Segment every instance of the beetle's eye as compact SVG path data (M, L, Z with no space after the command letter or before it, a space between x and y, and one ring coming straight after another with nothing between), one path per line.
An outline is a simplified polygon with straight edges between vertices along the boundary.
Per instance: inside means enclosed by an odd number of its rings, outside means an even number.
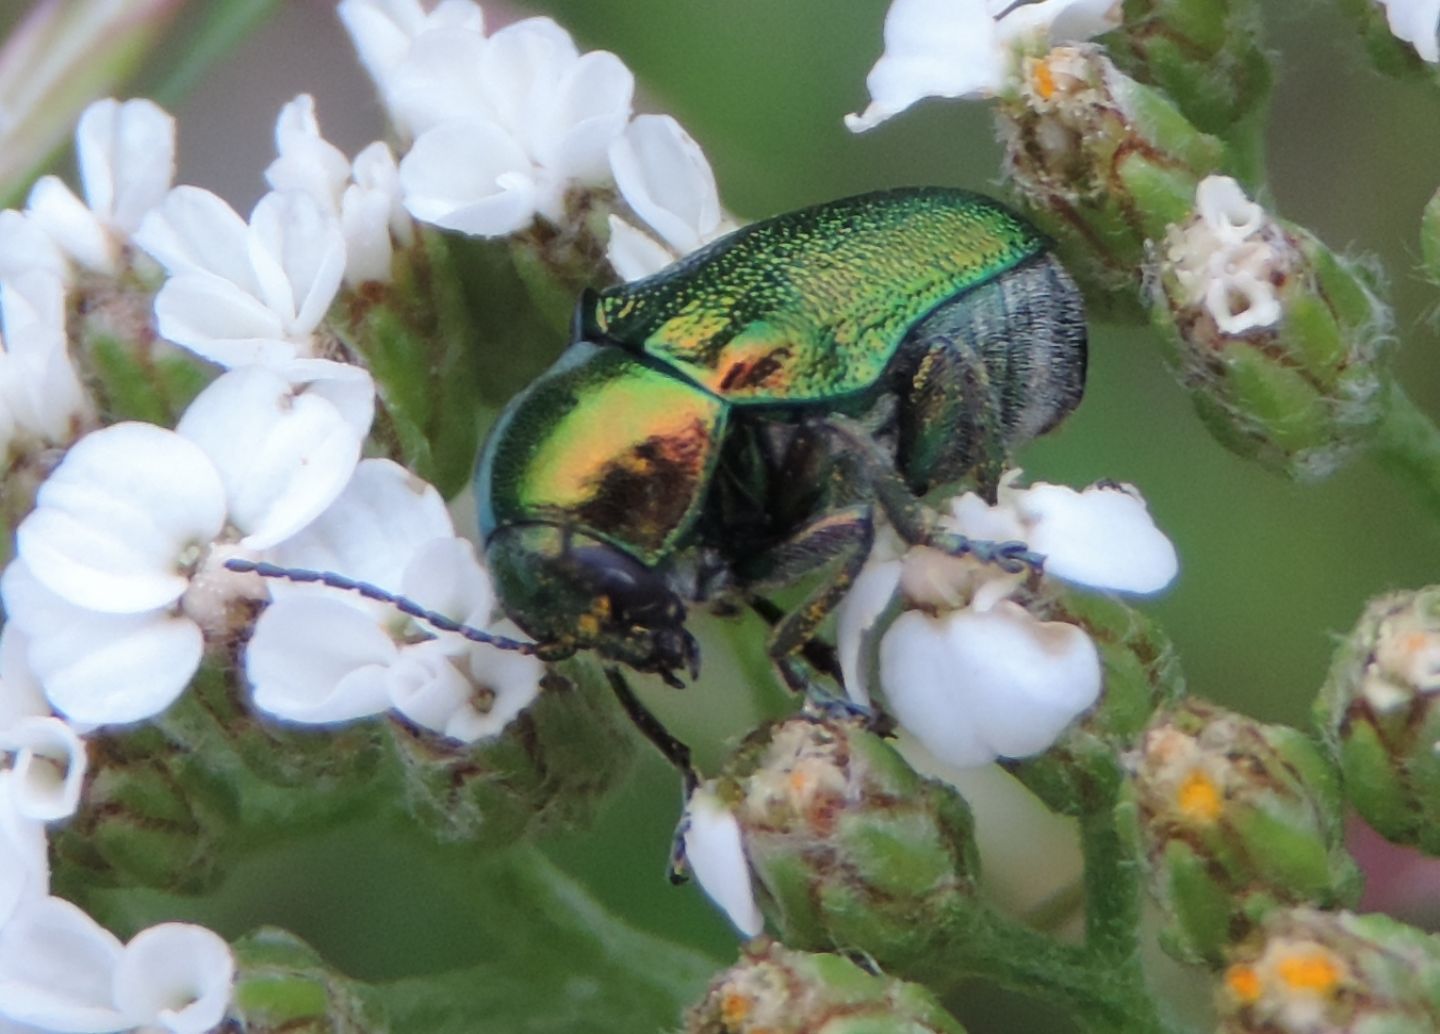
M661 576L632 557L606 544L575 548L570 557L584 572L585 581L597 592L609 598L617 618L624 623L652 627L677 623L683 619L684 609Z

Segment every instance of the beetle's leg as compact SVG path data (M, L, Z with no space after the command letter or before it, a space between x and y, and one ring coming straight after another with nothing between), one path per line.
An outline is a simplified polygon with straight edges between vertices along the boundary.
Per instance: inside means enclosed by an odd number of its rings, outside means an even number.
M672 734L637 697L622 672L618 668L608 665L603 669L614 694L635 726L681 774L684 795L687 800L690 794L699 784L699 778L692 764L690 748Z
M837 437L872 489L875 498L896 531L909 545L924 545L955 555L969 555L1013 573L1029 568L1038 571L1043 567L1043 556L1030 550L1026 543L1018 541L1001 542L973 539L938 528L934 511L915 496L896 469L891 458L866 431L847 417L832 414L823 421L824 426Z
M864 565L874 537L870 505L859 503L824 514L766 553L763 581L784 583L832 562L836 566L801 604L774 624L766 650L788 687L822 708L855 711L852 705L819 686L810 671L806 649L814 641L823 622L843 598Z
M843 685L843 677L836 652L833 646L818 639L812 639L804 644L801 651L806 662L817 671ZM773 628L779 624L787 616L785 611L769 599L753 595L748 601L751 609Z

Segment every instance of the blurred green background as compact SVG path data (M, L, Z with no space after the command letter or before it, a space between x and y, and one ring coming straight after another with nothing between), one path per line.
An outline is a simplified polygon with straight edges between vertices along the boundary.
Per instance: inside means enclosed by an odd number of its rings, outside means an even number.
M1234 457L1210 439L1164 366L1148 332L1094 325L1086 402L1058 434L1032 447L1022 459L1031 476L1081 485L1102 477L1135 482L1180 550L1182 577L1167 596L1146 606L1176 639L1192 690L1261 718L1307 724L1310 702L1326 671L1332 643L1375 593L1434 582L1440 573L1438 521L1364 456L1322 485L1294 485ZM613 49L633 68L641 85L640 108L673 113L702 144L714 165L726 206L747 219L878 187L929 182L1003 193L990 117L983 105L932 101L863 137L846 133L840 117L865 105L864 75L880 52L885 0L538 0L525 10L552 15L572 30L583 47ZM1277 53L1277 82L1269 138L1270 204L1339 250L1374 255L1384 266L1396 306L1400 379L1423 410L1440 414L1440 367L1434 313L1440 293L1416 275L1419 210L1440 181L1440 91L1426 83L1389 81L1371 70L1354 29L1326 2L1267 0L1268 41ZM378 980L483 960L498 948L470 850L427 846L402 829L364 828L318 839L257 861L212 901L140 905L193 914L234 934L261 920L294 928L352 975ZM181 180L216 189L244 209L261 195L275 111L296 92L314 92L325 135L352 153L381 133L381 116L328 2L288 0L175 106L180 124ZM693 889L671 890L660 878L678 805L673 776L649 757L594 831L547 844L548 853L638 926L729 961L734 937ZM731 694L712 676L699 690L655 702L709 759L751 718L747 696ZM1053 1020L997 997L979 995L952 1003L974 1032L1029 1029ZM134 92L160 80L181 56L162 47L147 63ZM519 9L485 4L491 27L520 15Z

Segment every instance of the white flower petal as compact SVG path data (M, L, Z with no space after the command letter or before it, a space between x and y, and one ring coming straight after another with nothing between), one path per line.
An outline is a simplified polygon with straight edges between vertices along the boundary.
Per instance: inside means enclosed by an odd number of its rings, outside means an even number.
M386 682L391 706L411 721L424 728L443 733L450 718L470 703L476 690L474 683L459 669L437 640L405 648L386 673Z
M867 674L868 661L861 663L865 637L889 604L899 584L902 567L900 561L868 562L838 607L836 622L836 644L846 692L850 699L863 706L870 706L870 697Z
M466 743L499 735L507 725L539 696L541 679L545 673L545 665L533 656L482 644L470 644L470 671L479 688L481 699L467 702L467 706L456 711L446 723L444 730L447 735ZM520 630L506 620L491 627L496 634L524 639Z
M434 488L391 460L367 459L357 464L353 477L331 507L299 533L277 546L273 553L275 562L287 566L334 571L393 590L401 584L405 571L420 547L435 539L453 537L454 528L442 498ZM325 590L274 583L271 590L278 596L290 591L331 593Z
M488 624L496 604L494 589L487 571L479 564L473 543L458 537L441 537L422 544L416 549L405 569L399 591L424 607L441 613L457 621L477 626ZM465 640L447 636L463 644Z
M868 130L926 97L980 97L992 95L1003 85L1006 62L991 15L983 0L894 0L886 16L884 28L885 51L866 79L872 102L862 114L846 116L845 123L853 133Z
M395 644L367 613L338 598L297 596L278 599L261 614L246 650L245 667L257 708L277 717L300 723L326 723L350 720L380 713L390 705L386 670L398 656Z
M282 107L276 121L275 138L278 156L265 170L265 179L275 191L298 190L309 195L320 204L333 212L338 212L340 198L350 177L350 164L343 153L321 136L313 96L301 94Z
M383 95L392 119L399 130L408 137L415 138L447 122L492 115L482 78L482 70L486 61L486 40L477 32L443 30L426 32L415 39L402 61L396 64L383 88Z
M23 718L49 716L50 708L30 664L28 639L16 623L11 621L0 626L0 741L7 740L11 731Z
M15 775L7 770L0 770L0 930L4 927L20 903L46 897L49 889L48 851L44 823L21 815L14 791Z
M175 164L175 119L151 101L139 98L121 103L111 98L89 104L78 122L76 140L79 169L90 209L122 240L135 232L146 214L161 203L173 179Z
M186 553L215 539L225 521L224 489L213 465L200 449L182 436L146 423L121 423L89 434L75 445L37 493L35 508L17 530L17 548L37 579L58 595L78 606L114 613L134 613L174 602L186 588Z
M479 6L467 0L442 0L428 16L418 0L342 0L338 7L338 12L355 45L361 60L383 94L387 92L395 71L409 52L415 39L428 30L442 30L441 34L469 34L478 36L483 33L483 15Z
M1101 687L1101 667L1095 646L1081 629L1064 623L1038 623L1021 608L1003 602L985 613L962 609L937 618L914 610L900 616L887 632L880 648L880 670L886 697L899 722L940 760L959 767L987 764L999 757L1025 757L1047 749L1073 719L1095 702Z
M625 128L631 114L634 85L633 75L618 57L606 51L595 51L583 55L571 65L560 81L546 118L545 135L534 140L534 157L554 173L572 182L591 184L603 181L607 174L607 150Z
M713 173L699 145L669 116L644 115L637 117L609 149L609 157L616 183L627 204L679 254L687 254L709 238L720 224L721 212Z
M143 930L126 945L114 971L113 1000L134 1025L150 1024L174 1034L204 1034L220 1025L229 1004L235 970L233 954L224 940L208 929L191 924L165 923Z
M147 215L134 235L134 242L146 251L173 276L192 271L201 271L215 275L254 297L258 290L248 252L248 229L244 220L224 201L209 191L190 186L179 186L170 191L158 207Z
M1226 243L1239 243L1258 231L1266 220L1265 210L1247 197L1240 185L1232 177L1212 175L1201 181L1196 191L1196 209L1218 239Z
M1040 483L1016 493L1016 506L1030 528L1027 539L1031 548L1045 556L1045 573L1064 580L1097 588L1136 593L1155 593L1169 584L1178 572L1178 559L1172 543L1155 525L1142 498L1133 489L1122 486L1095 485L1079 493L1067 487Z
M305 192L289 190L269 192L257 205L250 219L249 254L260 288L258 295L284 322L288 338L301 341L319 325L338 292L345 268L345 241L336 215Z
M352 286L368 282L390 282L393 259L393 247L390 227L392 200L388 194L352 185L346 188L341 200L340 222L346 243L345 283Z
M57 176L44 176L34 184L27 200L28 214L68 256L84 267L99 272L113 272L118 255L117 245L95 215Z
M26 818L45 822L58 820L73 815L78 806L88 762L85 745L76 731L62 719L51 717L33 717L24 720L6 734L8 748L16 752L10 785L17 811Z
M1378 0L1386 10L1387 21L1391 31L1396 37L1411 44L1422 59L1432 64L1440 62L1440 39L1436 38L1440 30L1440 0Z
M69 277L70 271L69 261L56 243L38 222L21 211L7 209L0 212L0 282L27 272L44 269L63 281Z
M12 430L34 435L52 444L66 443L74 436L79 425L91 417L92 406L70 359L66 329L65 285L62 279L46 269L33 269L0 281L0 397L0 412L8 416ZM0 434L0 448L4 448L8 434ZM0 415L0 425L8 422Z
M345 422L362 438L368 435L374 417L375 405L375 388L373 379L365 368L353 364L313 358L299 358L267 365L268 369L296 387L327 401L338 411Z
M447 122L421 135L399 165L406 209L419 221L474 235L503 236L530 225L536 212L537 192L531 163L517 142L498 124L482 119Z
M742 832L734 815L708 786L699 788L692 793L686 807L683 838L686 860L702 889L725 913L735 927L747 938L757 936L763 931L764 921L754 897L748 863L745 855Z
M1208 282L1205 292L1205 305L1222 333L1230 335L1239 335L1278 324L1283 313L1273 282L1263 279L1246 270L1235 273L1214 277Z
M300 346L288 339L284 320L258 299L224 278L197 269L168 279L157 295L155 305L157 328L162 336L208 360L229 367L251 364L280 362L295 357Z
M610 235L607 243L606 258L619 277L626 281L634 281L656 273L673 263L679 256L646 233L636 228L617 215L611 214L608 218Z
M1005 3L998 5L1005 10L997 19L997 32L1002 43L1010 45L1032 39L1044 45L1085 40L1117 27L1120 23L1121 0L1043 0L1037 3Z
M517 140L524 144L532 158L538 159L553 128L548 122L555 105L559 85L580 57L570 35L550 18L532 17L515 22L493 34L486 42L479 72L489 110L500 124Z
M235 368L211 384L194 400L177 426L177 432L200 446L213 463L222 481L231 522L247 534L241 545L251 549L264 549L288 537L327 509L348 482L358 460L363 437L326 398L305 391L264 366Z
M119 1031L130 1025L113 1003L112 981L123 950L118 940L72 903L53 896L22 903L0 931L0 1015L50 1031Z
M29 661L51 704L71 721L91 725L132 722L153 716L172 704L197 670L203 649L202 634L193 621L161 610L125 615L106 614L74 606L46 589L20 559L7 568L0 582L7 613L29 640Z

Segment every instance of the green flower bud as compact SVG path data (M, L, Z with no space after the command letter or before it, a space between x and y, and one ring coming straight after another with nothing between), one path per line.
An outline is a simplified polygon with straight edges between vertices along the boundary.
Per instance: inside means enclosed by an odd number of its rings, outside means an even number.
M1186 0L1124 0L1124 22L1110 51L1118 67L1136 79L1163 89L1195 127L1229 142L1233 156L1245 155L1248 180L1260 177L1260 136L1272 79L1270 60L1258 41L1263 38L1259 4L1253 0L1214 0L1203 4Z
M263 927L234 944L237 970L230 1013L248 1034L342 1034L346 1032L389 1029L382 1019L364 1006L359 988L326 966L315 951L286 931Z
M1046 597L1032 603L1032 611L1040 620L1069 622L1083 629L1097 646L1103 669L1104 686L1099 703L1068 729L1054 746L1036 757L1010 762L1006 766L1051 809L1069 815L1082 815L1100 802L1112 799L1108 792L1120 779L1119 750L1133 742L1157 708L1173 704L1184 694L1184 681L1175 647L1158 625L1142 613L1117 600L1100 594L1064 589L1054 582L1046 584Z
M1340 761L1346 797L1375 829L1392 841L1417 846L1430 853L1440 853L1440 725L1440 586L1382 596L1369 604L1356 627L1341 644L1317 704L1319 723Z
M1151 886L1167 915L1166 947L1178 957L1217 965L1226 946L1243 937L1264 915L1278 906L1306 902L1329 906L1352 902L1360 890L1358 869L1343 848L1338 789L1334 776L1318 748L1298 730L1258 722L1199 701L1190 701L1153 721L1127 762L1131 777L1119 818L1139 840Z
M1301 908L1271 912L1259 936L1238 949L1224 974L1217 996L1221 1019L1220 1034L1428 1034L1440 1028L1440 943L1432 936L1382 915L1361 916Z
M1060 255L1092 300L1113 306L1115 315L1138 316L1142 266L1149 242L1163 238L1167 226L1188 214L1197 182L1223 165L1225 145L1191 125L1162 92L1121 74L1098 45L1058 47L1045 56L1025 58L1020 86L1001 98L996 110L1006 165L1022 206L1041 227L1055 237Z
M587 657L555 666L542 680L540 696L515 718L496 739L466 745L394 720L387 727L403 779L406 809L444 842L463 841L500 849L530 835L583 825L595 816L605 795L625 778L635 755L633 730L620 711L596 665Z
M920 980L941 958L937 944L962 938L973 913L977 867L971 815L965 802L950 787L920 777L890 745L855 721L800 717L762 729L744 744L717 785L717 794L730 804L738 821L761 910L789 944L810 949L860 946L881 965Z
M964 1034L961 1025L945 1012L930 992L922 987L866 971L852 961L837 955L801 953L771 942L763 942L748 950L737 965L717 976L702 1001L688 1011L684 1028L685 1034Z
M1389 311L1359 273L1301 228L1277 220L1248 199L1232 179L1211 176L1199 185L1191 211L1171 228L1153 255L1152 316L1172 348L1172 360L1200 415L1218 439L1234 451L1300 480L1330 475L1366 439L1381 416L1382 373L1376 363L1387 341Z

